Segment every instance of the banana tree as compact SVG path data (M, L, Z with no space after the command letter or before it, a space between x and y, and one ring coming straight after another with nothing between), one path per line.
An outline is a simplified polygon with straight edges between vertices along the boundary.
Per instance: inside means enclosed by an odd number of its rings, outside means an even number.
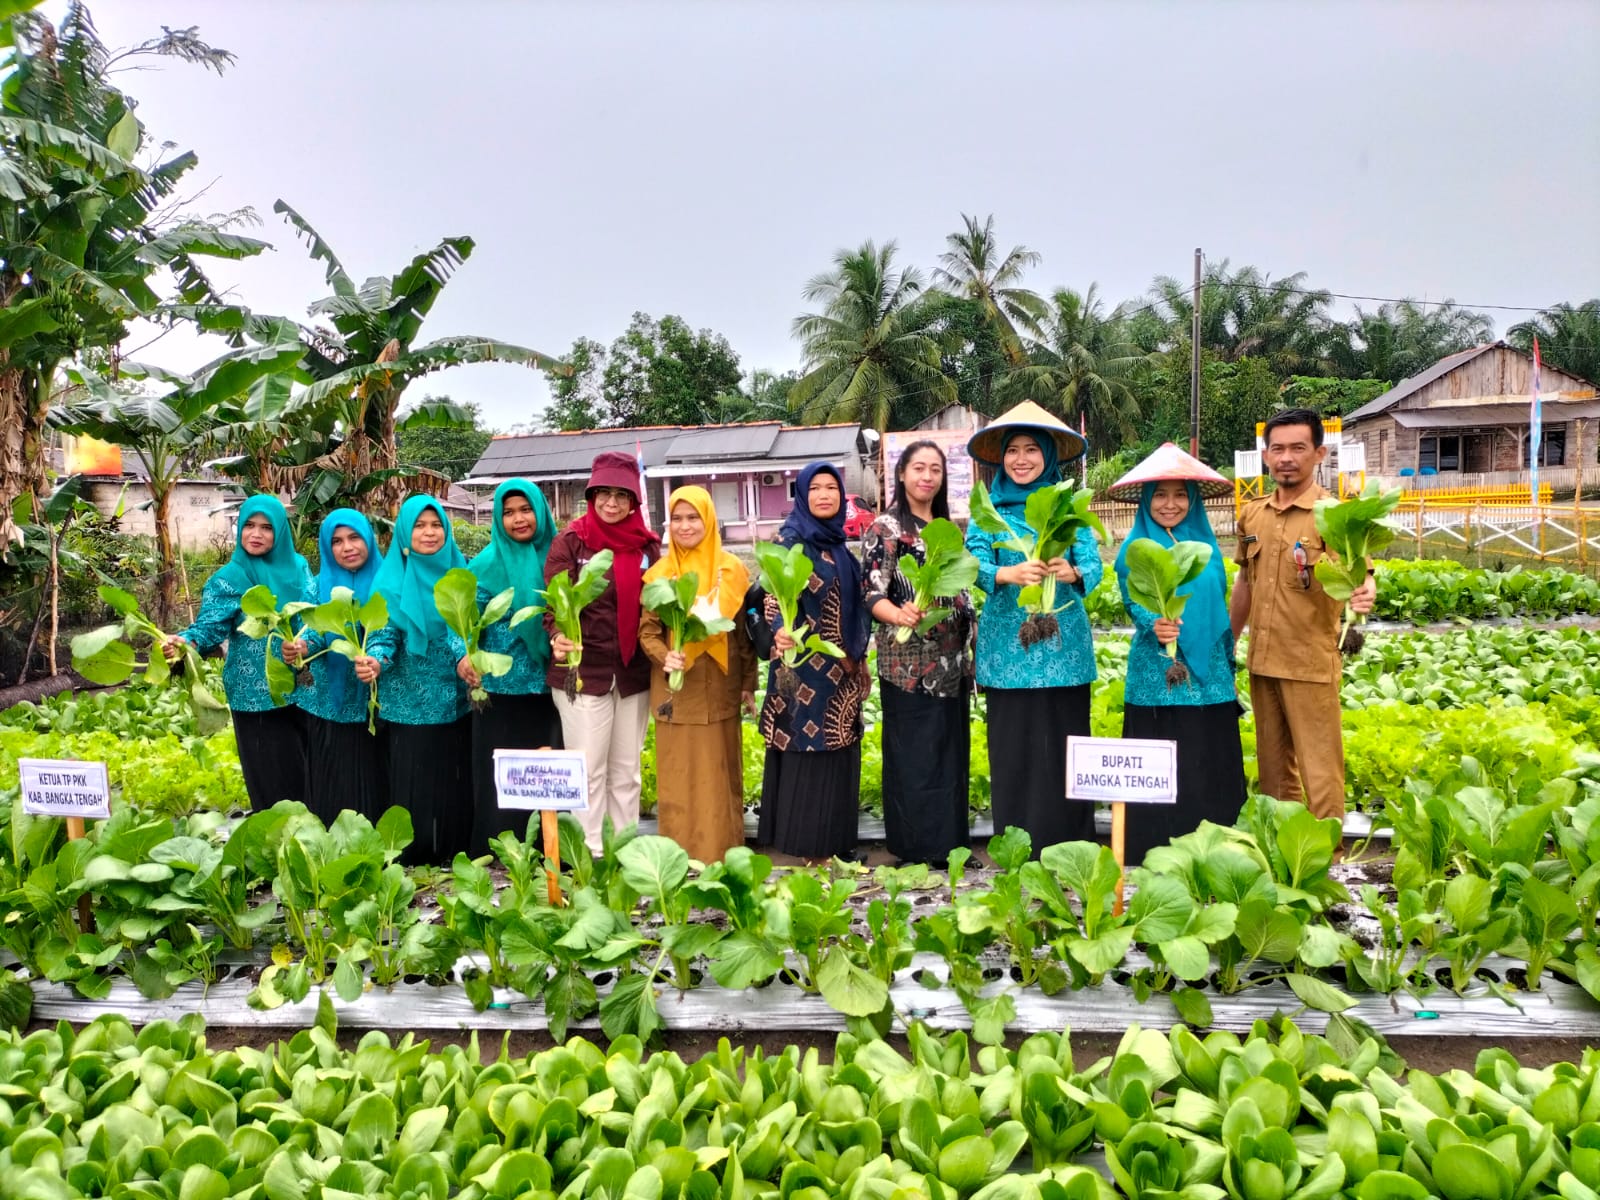
M328 432L323 451L287 469L281 481L295 485L297 508L314 511L344 497L374 516L392 517L404 493L407 470L399 464L396 431L417 424L452 425L469 423L470 413L444 401L417 405L403 417L399 414L404 392L415 379L452 366L491 361L559 371L559 363L538 351L480 336L456 335L416 344L424 320L453 273L474 251L471 237L450 237L417 256L395 276L374 276L357 286L323 236L282 199L273 205L305 241L312 258L322 263L333 293L307 309L315 324L300 329L308 385L291 404L292 418Z
M240 402L260 379L295 370L302 350L298 341L290 340L232 350L189 376L131 363L122 365L125 380L166 386L167 391L131 391L127 383L114 384L101 375L73 368L65 372L71 386L50 415L51 423L65 432L90 436L134 450L146 468L153 510L159 568L156 621L164 626L170 624L176 603L177 550L170 525L170 503L173 489L185 470L192 468L219 426L238 417Z
M98 40L86 9L75 2L55 26L22 5L0 5L0 47L9 50L0 68L0 247L0 488L0 554L18 538L12 502L29 494L42 503L47 460L44 438L58 367L83 352L115 347L137 318L170 318L169 301L200 312L219 301L197 260L203 256L238 259L259 253L267 243L225 232L212 222L172 219L161 207L197 160L192 153L180 153L144 170L134 163L154 142L135 115L133 100L107 82L112 56ZM221 70L232 56L203 45L187 30L172 31L128 53L174 55ZM156 291L170 272L172 287Z

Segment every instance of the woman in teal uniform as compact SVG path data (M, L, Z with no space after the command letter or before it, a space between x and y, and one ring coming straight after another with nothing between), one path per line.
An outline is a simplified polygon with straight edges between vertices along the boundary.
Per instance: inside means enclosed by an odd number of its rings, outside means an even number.
M996 544L1009 539L983 531L974 521L968 528L966 547L980 562L978 586L988 597L977 623L976 680L986 693L993 821L997 832L1014 825L1029 832L1035 857L1048 844L1093 838L1093 804L1066 799L1066 737L1090 734L1090 686L1098 675L1084 599L1104 573L1094 532L1083 528L1066 554L1047 563L1025 562L1019 552ZM1064 465L1086 451L1084 440L1041 407L1025 401L973 436L968 447L973 458L999 468L990 495L997 511L1014 533L1031 535L1024 516L1028 496L1061 480ZM1069 596L1072 602L1055 615L1056 632L1023 641L1024 614L1017 601L1022 587L1042 582L1047 572L1058 579L1058 602Z
M448 570L466 566L441 503L431 496L413 495L404 502L396 519L393 538L373 586L388 602L389 624L369 638L368 649L378 668L380 713L388 724L388 780L392 803L408 809L416 835L407 857L409 862L448 865L457 853L467 850L472 826L472 805L468 789L468 756L470 745L467 687L457 673L458 659L434 600L434 586Z
M308 630L283 647L286 660L295 663L309 655L310 684L296 691L295 701L305 713L308 757L307 806L326 824L331 824L342 810L351 809L375 821L388 803L383 728L369 733L369 685L358 679L353 661L325 650L334 636ZM369 600L382 560L369 518L354 509L340 508L327 515L319 528L319 568L314 599L320 604L330 601L335 588L350 589L358 605Z
M466 646L452 631L449 635L452 652L458 656L457 673L469 687L480 686L491 695L488 704L472 715L471 773L474 802L471 854L488 853L488 839L508 830L521 834L527 828L528 812L499 809L493 774L493 752L502 748L562 748L561 721L549 690L550 640L543 621L536 616L510 628L511 617L528 606L543 606L545 557L556 534L554 518L538 486L520 478L501 482L494 495L491 543L468 564L479 580L477 598L480 608L509 587L515 593L509 613L482 632L481 649L510 656L513 665L506 674L481 678L466 658Z
M211 576L204 587L201 607L192 625L168 639L164 649L169 660L178 658L181 639L204 653L226 645L223 683L232 717L240 764L252 809L259 810L282 800L304 801L306 794L307 757L302 711L292 703L275 704L267 685L263 642L238 632L244 618L239 604L245 592L261 584L271 591L279 607L289 602L310 600L314 594L308 563L295 550L284 504L274 496L262 494L248 498L239 509L235 549L229 562Z
M1125 690L1123 737L1176 741L1179 797L1175 805L1141 805L1137 820L1128 822L1125 850L1127 864L1138 865L1149 850L1197 828L1202 819L1232 826L1246 797L1235 678L1234 641L1229 620L1225 563L1202 503L1205 497L1231 493L1228 481L1171 443L1166 443L1109 489L1110 499L1137 501L1139 510L1115 563L1116 577L1136 632L1129 653ZM1186 588L1188 599L1180 621L1167 621L1132 601L1128 589L1127 547L1138 538L1149 538L1166 547L1183 540L1211 545L1213 552L1202 576ZM1165 652L1174 641L1187 677L1169 681L1168 670L1175 660Z

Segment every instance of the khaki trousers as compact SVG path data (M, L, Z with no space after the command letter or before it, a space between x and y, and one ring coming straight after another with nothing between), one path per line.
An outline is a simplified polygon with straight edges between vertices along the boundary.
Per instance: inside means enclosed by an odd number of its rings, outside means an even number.
M1251 674L1250 689L1254 714L1259 791L1282 801L1301 801L1317 818L1343 817L1345 810L1345 766L1343 753L1339 683L1315 683Z
M637 823L640 817L641 759L649 713L649 694L647 690L623 698L613 684L611 691L598 696L583 691L571 700L560 687L552 693L561 719L564 748L582 752L586 762L588 810L574 814L583 827L587 845L594 856L601 854L603 822L609 816L615 831Z

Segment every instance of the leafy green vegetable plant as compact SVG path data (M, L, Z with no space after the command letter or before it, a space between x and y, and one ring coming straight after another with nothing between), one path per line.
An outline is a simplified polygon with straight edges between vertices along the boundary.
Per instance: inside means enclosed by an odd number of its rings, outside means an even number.
M680 654L685 647L733 629L735 622L722 616L715 603L696 604L698 581L696 573L688 572L676 579L660 578L644 584L641 596L641 606L656 615L667 634L669 649ZM682 689L684 672L677 670L667 673L668 692L676 692ZM658 715L669 720L672 712L671 697L658 710Z
M387 626L389 619L387 600L375 590L364 603L357 603L353 589L334 587L329 600L303 613L301 618L305 628L327 636L330 640L324 649L302 661L301 667L322 653L334 653L351 661L368 655L367 646L372 636ZM379 705L377 682L375 678L368 686L369 733L375 733L375 720Z
M143 683L160 686L169 682L175 673L162 652L168 635L142 612L134 595L113 586L103 585L96 590L101 599L123 619L72 638L73 668L92 682L105 686L126 682L137 668L135 644L140 639L147 641L147 657L142 674ZM186 694L198 729L204 734L221 728L229 721L228 707L210 691L200 655L191 644L181 642L183 674L187 681Z
M1133 602L1170 621L1180 620L1190 595L1179 591L1198 580L1210 562L1213 549L1207 542L1177 541L1168 548L1149 538L1138 538L1128 545L1126 555L1128 593ZM1168 687L1187 682L1189 670L1177 657L1178 644L1175 640L1164 648L1172 661L1166 675Z
M514 599L514 589L508 588L491 598L480 612L477 601L477 577L466 568L455 568L446 572L434 585L435 604L444 622L466 644L466 656L480 677L505 675L511 668L514 662L510 655L485 650L479 647L483 631L506 615ZM488 702L488 695L481 683L470 690L470 698L475 708L480 708Z
M1398 506L1403 493L1399 487L1383 492L1375 481L1368 484L1360 495L1343 501L1326 498L1315 503L1314 516L1316 527L1333 559L1324 556L1314 566L1314 574L1329 596L1345 605L1339 643L1341 649L1356 654L1361 649L1361 637L1350 640L1355 615L1348 602L1353 592L1363 586L1372 568L1371 559L1393 541L1399 530L1383 519Z
M245 592L240 601L240 610L244 617L239 627L241 635L264 642L265 676L273 703L281 707L286 704L296 685L296 671L273 653L273 639L283 642L293 639L298 615L317 606L313 602L291 601L279 607L277 598L266 585L256 585Z
M915 628L904 626L895 631L896 642L907 643L913 632L923 636L951 614L951 609L939 604L957 596L975 583L979 572L979 562L965 549L962 531L946 518L934 518L925 525L921 533L925 552L923 563L919 564L913 554L902 554L898 561L898 571L913 587L912 603L925 614Z
M800 599L806 592L815 568L801 543L786 547L772 543L756 542L753 549L759 568L759 582L762 589L776 601L780 612L781 628L795 643L790 649L783 651L780 658L779 685L787 694L795 687L794 670L818 655L839 658L844 656L843 649L821 637L799 618Z
M558 630L574 647L564 665L569 668L565 688L570 699L583 689L578 670L582 659L582 640L581 617L582 610L604 593L607 585L606 574L612 566L614 552L603 549L585 563L574 581L568 572L561 572L548 581L545 593L545 604ZM524 609L513 616L513 621L527 619L537 613Z
M1024 508L1024 520L1031 533L1018 535L995 508L984 483L979 479L974 485L969 504L972 521L985 531L1003 538L994 545L1022 554L1024 562L1046 563L1069 553L1081 528L1093 529L1103 541L1107 536L1103 523L1089 508L1094 494L1092 489L1077 489L1069 480L1039 488L1029 495ZM1030 614L1019 632L1019 643L1026 648L1060 634L1055 614L1071 606L1076 600L1069 589L1063 602L1056 604L1059 582L1053 573L1047 573L1042 583L1021 588L1017 606Z

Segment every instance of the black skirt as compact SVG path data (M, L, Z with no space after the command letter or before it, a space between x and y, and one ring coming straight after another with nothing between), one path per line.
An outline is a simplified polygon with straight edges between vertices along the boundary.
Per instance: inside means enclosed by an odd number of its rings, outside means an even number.
M367 722L339 723L308 713L305 717L308 751L307 807L327 825L331 825L343 809L355 811L375 823L388 806L386 725L379 724L376 735L368 733Z
M810 859L852 856L856 849L859 808L861 751L859 741L836 751L780 751L768 746L765 758L757 841L784 854Z
M245 786L253 811L261 811L283 800L304 802L307 797L307 753L303 711L291 705L260 712L232 711L237 750Z
M996 834L1013 825L1029 832L1035 859L1045 846L1067 841L1094 841L1094 803L1066 799L1066 740L1069 735L1090 735L1090 685L1071 687L986 690L987 728L994 827Z
M479 856L489 852L488 840L510 830L522 836L528 828L530 812L499 807L493 773L493 752L497 749L559 749L563 747L561 721L550 693L523 695L492 694L486 707L472 716L471 769L474 811L469 854Z
M1125 705L1123 737L1177 741L1178 801L1175 805L1145 804L1130 807L1125 840L1125 863L1130 867L1138 865L1149 850L1196 829L1202 820L1231 827L1236 821L1247 794L1240 735L1240 710L1236 701L1200 706L1168 705L1155 706Z
M389 780L392 803L405 808L411 814L415 839L401 861L406 865L434 865L448 867L457 853L467 851L473 822L469 763L471 737L470 718L465 715L452 723L439 725L410 725L391 723L388 728Z
M879 679L882 714L882 788L887 847L901 862L922 862L945 867L950 851L969 842L968 791L970 756L969 696L943 698L905 690Z

